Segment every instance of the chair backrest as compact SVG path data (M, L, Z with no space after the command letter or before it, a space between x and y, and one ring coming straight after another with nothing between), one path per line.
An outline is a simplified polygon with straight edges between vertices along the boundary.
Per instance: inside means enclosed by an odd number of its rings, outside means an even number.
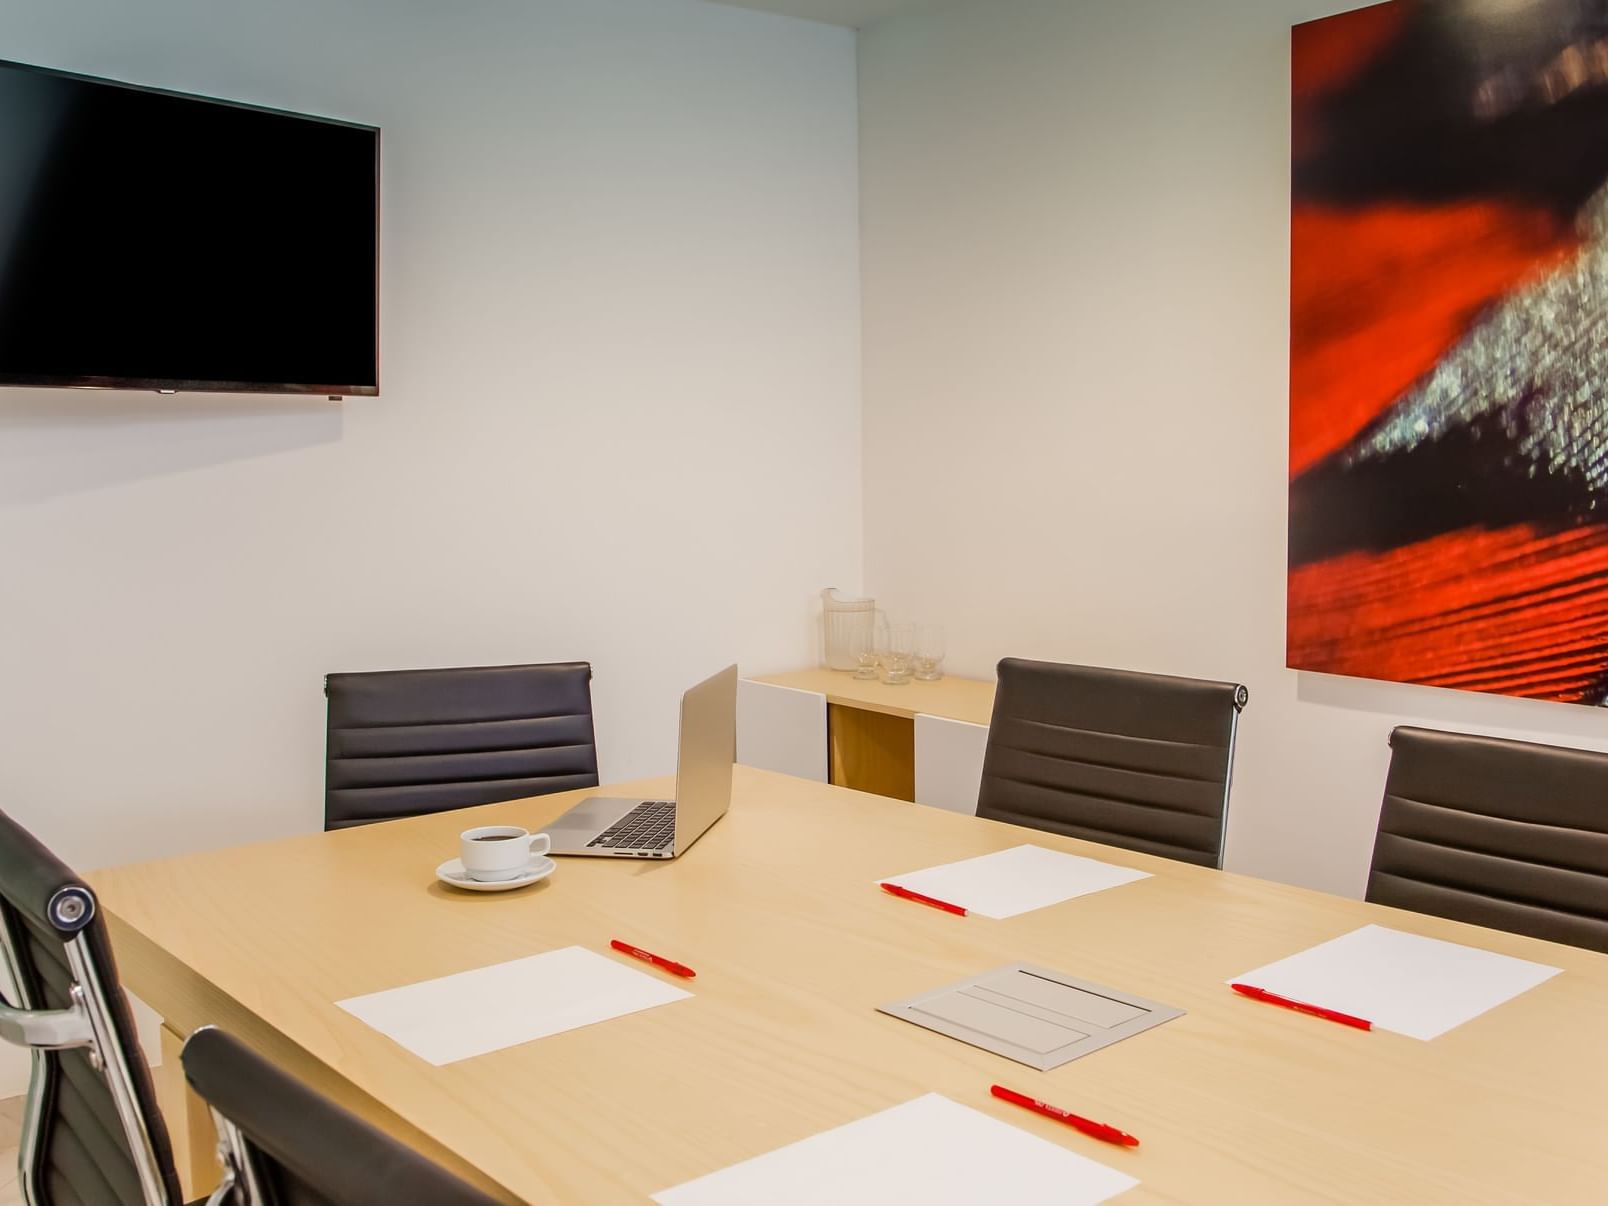
M19 1156L23 1200L33 1206L73 1203L85 1206L169 1206L182 1200L171 1148L94 893L29 833L0 812L0 940L16 999L0 1007L0 1038L32 1050L32 1072L26 1102Z
M1367 900L1608 953L1608 754L1403 726L1391 734L1392 753L1366 894Z
M234 1038L211 1026L193 1032L180 1056L188 1083L212 1109L226 1163L224 1189L211 1200L236 1206L486 1206L497 1201L289 1076Z
M1008 658L999 662L995 705L987 739L977 815L1124 848L1208 866L1221 866L1238 714L1249 698L1245 687L1235 684Z
M599 785L588 663L579 663L329 674L324 685L328 701L325 828L333 829Z

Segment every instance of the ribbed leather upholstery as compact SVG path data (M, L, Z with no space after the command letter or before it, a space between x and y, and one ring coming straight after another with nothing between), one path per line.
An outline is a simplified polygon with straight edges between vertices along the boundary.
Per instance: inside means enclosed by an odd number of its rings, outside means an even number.
M487 1206L495 1200L298 1082L222 1031L208 1026L195 1032L186 1043L181 1057L186 1078L199 1095L243 1133L255 1171L272 1206ZM238 1190L232 1199L237 1206L248 1201Z
M1238 714L1248 697L1243 685L1007 658L998 664L998 685L986 748L977 816L1208 866L1221 866L1228 790Z
M1391 733L1392 755L1366 896L1369 901L1608 952L1608 754L1404 726Z
M326 830L599 785L590 691L591 665L578 662L538 665L330 674L326 679L327 708Z
M0 918L12 939L30 1009L59 1010L70 1008L73 980L64 943L78 933L86 940L128 1069L170 1203L180 1202L180 1192L169 1139L99 911L89 888L29 833L0 812ZM87 1048L45 1053L44 1083L30 1085L30 1094L43 1094L43 1109L37 1183L49 1206L128 1206L144 1202L130 1144L103 1074L92 1067ZM83 894L91 903L87 923L65 931L51 921L50 902L65 888Z

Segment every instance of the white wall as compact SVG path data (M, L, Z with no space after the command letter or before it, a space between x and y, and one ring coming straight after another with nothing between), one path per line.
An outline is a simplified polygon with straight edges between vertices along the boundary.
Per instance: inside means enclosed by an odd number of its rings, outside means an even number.
M948 623L952 669L985 677L1006 653L1235 680L1250 686L1235 775L1227 865L1251 873L1357 895L1364 885L1393 726L1404 721L1608 749L1608 712L1299 673L1284 668L1288 314L1289 25L1354 6L1297 0L973 0L872 26L861 38L867 589L891 609Z
M814 652L809 605L822 584L859 585L860 444L855 55L851 31L686 0L141 0L10 0L0 11L5 58L378 124L384 128L382 397L345 403L7 390L0 401L0 805L81 868L319 828L321 824L325 671L590 658L603 772L612 780L672 769L676 693L729 659L757 672L805 664ZM152 179L151 189L183 189L184 179Z

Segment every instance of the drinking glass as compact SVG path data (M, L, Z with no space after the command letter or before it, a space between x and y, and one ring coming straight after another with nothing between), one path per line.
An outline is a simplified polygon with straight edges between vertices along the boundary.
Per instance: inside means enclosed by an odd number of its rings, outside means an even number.
M853 678L860 680L875 680L878 676L878 652L876 634L876 626L874 621L856 627L850 635L849 650L854 663Z
M914 658L914 678L923 681L937 681L943 677L943 663L946 653L946 636L944 626L936 624L924 624L919 630Z
M883 665L883 682L890 685L904 685L910 681L916 646L916 630L913 624L906 622L889 624L887 649Z
M887 613L879 608L873 613L871 643L874 664L879 667L885 664L889 654L890 625Z

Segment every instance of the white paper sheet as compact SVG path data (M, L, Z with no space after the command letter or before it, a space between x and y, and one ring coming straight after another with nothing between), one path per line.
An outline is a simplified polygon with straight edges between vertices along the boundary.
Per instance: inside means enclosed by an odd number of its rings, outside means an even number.
M1457 944L1370 925L1233 979L1297 1001L1317 1005L1369 1020L1375 1027L1423 1040L1433 1039L1553 977L1560 969Z
M438 1066L690 997L691 993L581 947L576 946L336 1002L340 1007L430 1063Z
M1009 1203L1013 1206L1054 1203L1058 1206L1095 1206L1139 1184L1137 1179L937 1094L928 1095L653 1195L661 1206L857 1206L892 1206L896 1203L918 1203L922 1206L977 1206L982 1203Z
M969 912L999 920L1148 877L1149 873L1028 844L991 854L887 878L884 882L890 882L914 892L966 908Z

